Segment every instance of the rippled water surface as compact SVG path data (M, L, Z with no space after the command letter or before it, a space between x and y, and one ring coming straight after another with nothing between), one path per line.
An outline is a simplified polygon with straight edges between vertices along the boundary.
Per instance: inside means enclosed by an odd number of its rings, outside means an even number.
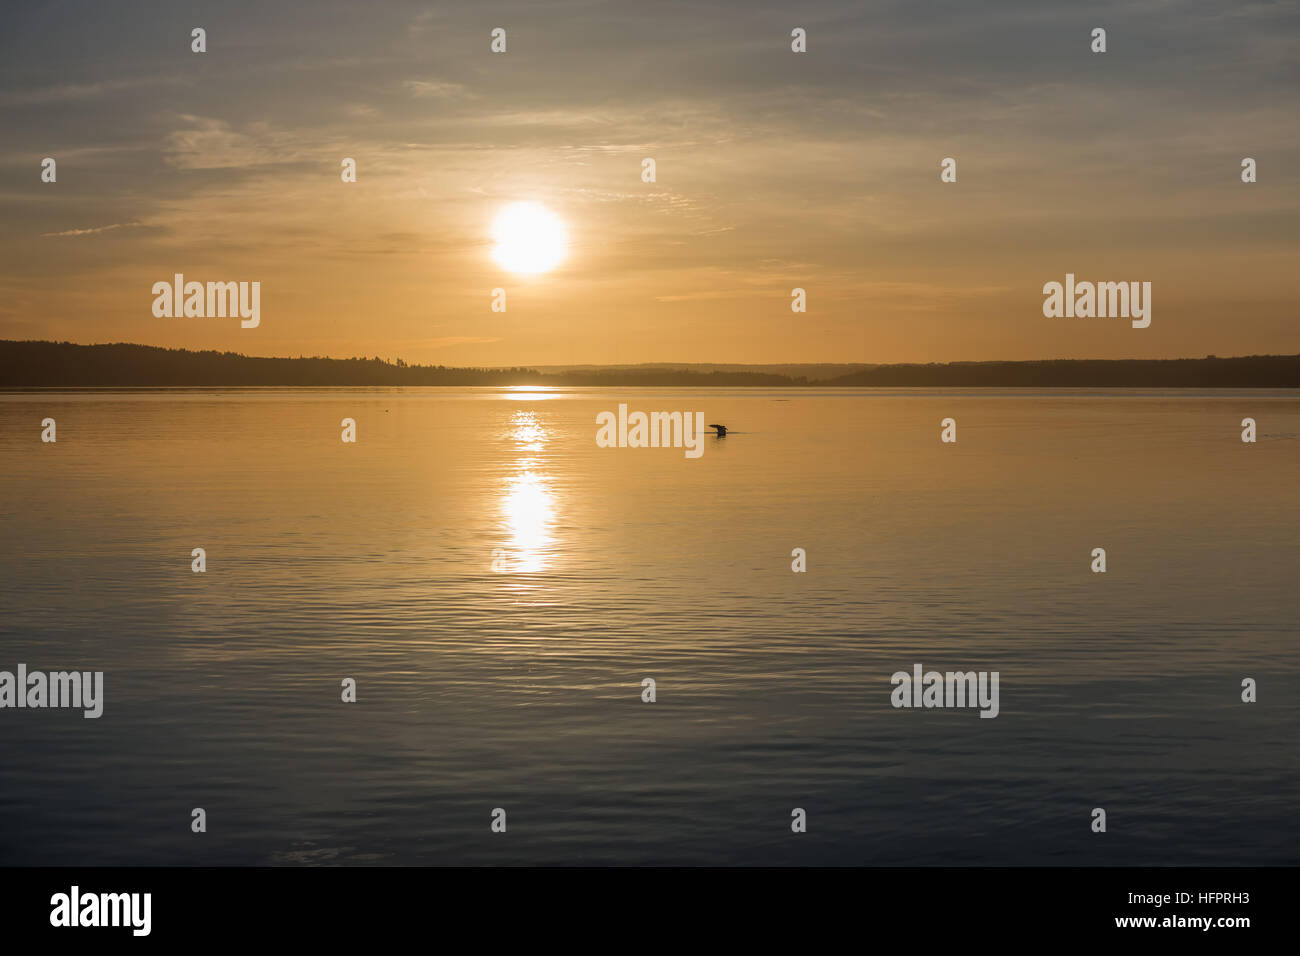
M1297 864L1300 718L1300 399L1286 393L1055 393L940 390L378 390L102 392L0 395L0 670L103 670L107 703L99 721L68 710L0 709L0 864L135 864L741 863L746 864ZM698 410L733 429L692 461L677 449L598 449L595 416L622 403L643 411ZM1000 711L892 709L890 675L919 663L927 669L1000 672ZM940 419L958 420L958 443L940 443ZM1108 833L1089 832L1092 808L1108 810ZM1241 703L1242 678L1258 680L1258 704ZM1259 421L1259 442L1240 442L1245 416ZM807 809L808 833L790 832L793 807ZM356 419L358 443L340 442L341 419ZM57 444L39 441L44 417L57 419ZM207 810L208 832L190 833L193 807ZM807 573L791 573L792 548L807 549ZM489 831L494 807L507 809L507 833ZM1095 547L1107 549L1107 573L1089 572ZM357 680L358 702L339 700L344 677ZM207 549L207 573L190 571L194 547ZM641 702L644 677L657 681L657 701Z

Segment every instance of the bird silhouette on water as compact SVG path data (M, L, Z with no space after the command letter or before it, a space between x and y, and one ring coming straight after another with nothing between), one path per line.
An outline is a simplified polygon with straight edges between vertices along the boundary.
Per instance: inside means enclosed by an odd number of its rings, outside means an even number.
M727 434L727 426L720 424L709 424L708 427L716 430L717 437L725 437Z

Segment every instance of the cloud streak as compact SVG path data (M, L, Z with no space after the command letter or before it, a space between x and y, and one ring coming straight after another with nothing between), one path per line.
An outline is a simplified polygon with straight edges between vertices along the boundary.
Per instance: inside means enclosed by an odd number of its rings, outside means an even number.
M129 222L125 223L116 223L99 227L77 228L55 232L42 233L41 238L48 238L79 237L100 234L119 229L136 227L142 224L137 222Z

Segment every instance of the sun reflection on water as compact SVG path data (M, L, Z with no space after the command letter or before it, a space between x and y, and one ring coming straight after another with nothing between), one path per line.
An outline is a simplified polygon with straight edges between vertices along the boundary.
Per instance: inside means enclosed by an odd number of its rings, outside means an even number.
M551 531L555 515L555 496L550 487L550 480L543 470L544 462L541 456L549 439L547 430L533 411L517 411L512 415L510 437L516 444L520 457L513 463L518 473L504 478L505 490L502 499L502 508L509 536L506 570L513 572L534 573L546 570L553 540Z

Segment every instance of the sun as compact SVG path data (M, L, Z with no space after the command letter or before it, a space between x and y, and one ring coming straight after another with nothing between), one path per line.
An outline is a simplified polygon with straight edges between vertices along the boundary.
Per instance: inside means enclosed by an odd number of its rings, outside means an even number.
M536 202L515 202L502 209L493 223L492 234L497 244L493 253L497 263L511 272L533 274L549 271L564 259L567 249L567 233L563 221L545 206Z

